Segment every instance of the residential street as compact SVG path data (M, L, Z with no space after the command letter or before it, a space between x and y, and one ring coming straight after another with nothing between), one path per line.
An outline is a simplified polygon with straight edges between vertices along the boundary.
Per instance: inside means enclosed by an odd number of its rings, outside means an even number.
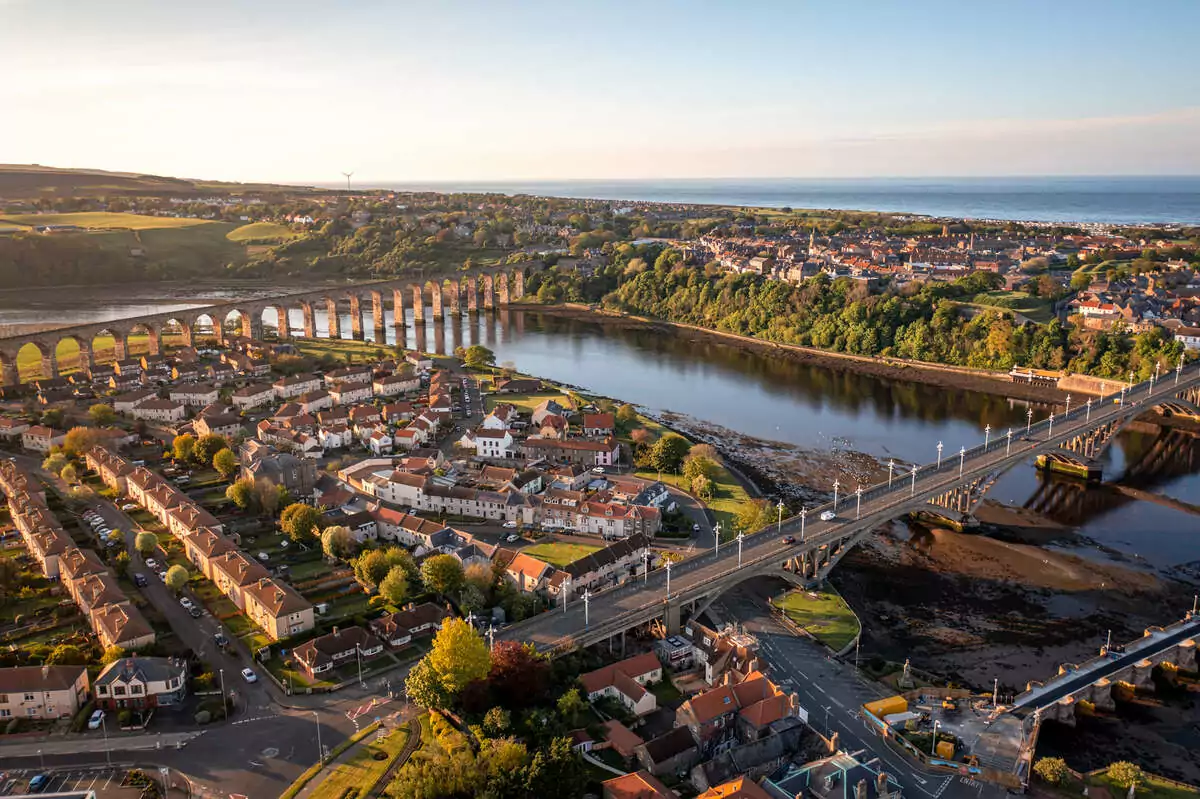
M809 724L822 733L837 732L840 747L850 752L865 751L864 759L879 758L885 770L901 783L908 799L923 799L946 796L955 799L998 799L1006 794L1003 789L963 777L925 771L871 732L860 716L859 709L863 703L887 695L886 689L855 673L852 655L848 665L834 659L825 647L807 638L794 635L772 616L765 602L765 596L743 587L726 594L712 606L720 621L738 622L759 639L763 659L769 667L769 675L788 691L795 692L809 715Z

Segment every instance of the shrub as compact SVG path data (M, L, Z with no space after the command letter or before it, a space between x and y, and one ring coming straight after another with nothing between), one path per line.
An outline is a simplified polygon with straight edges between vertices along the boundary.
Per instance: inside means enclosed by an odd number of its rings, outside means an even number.
M118 725L122 728L129 727L132 722L132 712L128 710L122 710L118 715Z
M210 712L206 710L201 710L194 714L194 721L199 725L207 725L212 719Z
M1067 765L1062 758L1054 757L1042 757L1034 764L1034 770L1037 775L1046 782L1052 785L1059 785L1064 781L1068 773Z
M1120 787L1127 788L1142 781L1142 769L1137 765L1127 761L1118 761L1111 764L1107 770L1107 776Z

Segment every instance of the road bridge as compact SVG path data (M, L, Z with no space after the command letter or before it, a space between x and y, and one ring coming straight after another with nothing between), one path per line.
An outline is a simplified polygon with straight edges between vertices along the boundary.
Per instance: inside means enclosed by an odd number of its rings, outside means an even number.
M721 593L747 579L778 574L803 585L819 582L863 536L893 519L916 511L971 512L995 477L1016 464L1044 454L1067 458L1087 469L1103 447L1097 445L1103 436L1114 436L1135 417L1160 412L1163 405L1194 407L1200 396L1200 369L1175 370L1165 378L1123 387L1118 395L1076 406L1025 428L990 437L983 443L937 462L918 466L877 485L857 487L855 491L742 538L741 542L727 542L717 551L644 575L643 579L590 595L588 602L573 597L563 606L507 628L498 637L531 642L544 651L564 651L622 637L625 631L658 619L671 631L678 629L684 608L698 612ZM830 521L821 518L827 511L835 515ZM786 543L783 536L794 536L796 543Z
M0 339L0 372L4 386L20 383L17 359L22 348L32 345L41 357L41 377L58 377L57 351L60 343L73 340L79 348L79 368L88 370L96 364L95 338L110 335L114 343L110 356L114 361L127 358L129 337L139 333L148 337L150 354L160 353L160 335L167 330L179 335L189 347L198 331L209 328L218 342L223 340L225 322L236 319L242 335L261 340L264 332L263 314L273 312L278 337L283 341L293 335L287 312L292 308L302 311L302 336L317 338L316 310L325 309L328 318L327 333L330 338L343 337L339 328L340 308L349 308L351 338L364 340L364 316L373 328L376 341L385 341L386 312L390 304L394 327L403 328L406 308L412 308L414 322L424 322L427 313L440 320L447 312L453 314L502 307L525 296L525 279L541 265L521 264L426 277L407 277L332 287L270 297L225 302L181 310L94 323L68 326Z

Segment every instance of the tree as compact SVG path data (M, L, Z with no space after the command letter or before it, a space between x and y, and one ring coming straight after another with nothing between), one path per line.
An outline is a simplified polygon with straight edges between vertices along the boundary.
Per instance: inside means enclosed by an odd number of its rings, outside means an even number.
M87 653L79 647L71 644L60 644L52 651L45 661L45 665L86 665L90 659Z
M651 463L653 467L665 472L678 472L683 459L690 449L690 445L686 439L674 433L668 433L658 440L653 446L650 453Z
M154 553L158 546L158 538L154 533L147 531L143 531L138 533L135 539L135 548L144 558L148 557Z
M448 619L436 634L431 650L425 658L445 689L453 696L457 696L469 683L486 678L490 670L490 656L488 648L480 634L463 619Z
M738 510L736 520L738 529L748 533L761 529L773 523L775 519L771 505L764 500L756 500L743 504Z
M280 527L294 542L299 543L310 541L315 535L316 530L320 524L322 516L319 510L303 503L293 503L285 508L280 517Z
M64 438L62 450L70 456L80 456L102 441L104 435L99 429L90 427L77 426L70 429Z
M215 455L221 450L229 447L229 442L222 436L215 434L208 434L199 438L196 442L194 456L199 463L204 464L211 464Z
M53 474L60 474L63 468L67 465L68 461L67 457L61 452L56 452L51 454L43 460L42 465L43 469Z
M59 474L62 479L69 484L73 484L77 482L78 478L77 470L74 464L68 462L61 470Z
M522 708L542 701L549 688L551 666L547 658L539 654L532 645L515 641L499 641L492 650L492 665L488 678L494 699L500 705L514 709Z
M90 406L88 413L91 421L98 427L106 427L112 425L116 421L117 416L112 406L105 403L97 403Z
M453 701L453 696L446 688L426 657L410 670L405 682L406 692L410 700L422 707L429 709L446 709L450 707Z
M42 413L41 419L41 423L49 427L56 428L60 428L64 421L64 414L62 410L58 408L51 408Z
M185 433L174 438L172 444L175 460L180 461L189 461L195 456L196 438L191 434Z
M226 489L225 496L243 511L254 511L257 507L257 498L254 479L247 477L234 482Z
M268 517L273 516L281 506L289 506L291 497L284 485L278 485L264 478L257 481L254 485L254 500L260 514Z
M189 573L183 566L177 565L173 565L167 571L165 585L175 593L179 593L187 583L189 578Z
M1073 291L1078 292L1087 290L1091 284L1093 276L1089 273L1085 272L1077 272L1072 275L1070 282L1070 286Z
M558 737L553 740L548 748L536 752L529 766L527 790L529 796L583 796L587 779L583 764L572 746L571 739L564 737Z
M500 707L492 707L485 715L482 724L483 728L489 737L496 738L503 736L511 727L511 716L508 711Z
M709 478L701 475L692 479L690 486L693 494L702 499L710 500L716 497L716 488L715 483Z
M402 566L393 566L379 585L379 594L390 604L398 607L404 604L410 596L410 590L407 575Z
M452 593L460 587L464 578L462 565L453 555L441 554L426 559L421 565L421 578L426 587L437 594L444 595Z
M104 650L101 660L102 665L109 665L126 657L128 652L123 648L118 646L110 646Z
M1129 761L1119 761L1111 763L1107 770L1107 775L1114 783L1123 788L1128 788L1133 785L1141 783L1143 779L1143 772L1139 766Z
M616 421L623 425L627 425L636 424L638 420L638 415L636 409L633 405L627 403L622 405L617 409L616 416Z
M573 688L560 696L555 705L560 716L569 727L575 727L578 719L587 706L577 689Z
M690 457L700 457L707 458L716 463L720 463L720 454L713 445L705 443L699 443L692 446L688 453Z
M236 473L239 467L239 463L236 455L230 448L226 447L217 452L213 457L212 462L213 467L218 471L223 479L229 479Z
M356 543L348 527L335 525L326 528L321 534L322 551L327 558L334 560L347 560L354 554Z
M1068 774L1068 767L1064 760L1058 757L1042 757L1034 764L1034 770L1037 775L1046 782L1052 785L1059 785L1065 780Z
M718 464L713 460L705 456L689 454L683 461L683 475L690 480L694 480L698 477L704 477L710 480L714 479L718 475L719 468Z
M463 360L465 364L470 367L478 369L486 367L494 366L496 359L495 353L488 348L482 345L473 345L465 349Z

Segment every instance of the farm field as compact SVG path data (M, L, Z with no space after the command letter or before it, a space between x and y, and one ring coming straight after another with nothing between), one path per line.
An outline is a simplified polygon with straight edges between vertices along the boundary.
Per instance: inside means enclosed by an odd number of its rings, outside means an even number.
M181 228L217 224L210 221L190 218L160 217L123 213L97 212L83 212L79 213L31 214L11 215L0 217L0 222L6 222L29 226L52 225L72 225L92 229L118 229L141 230L168 228Z
M246 244L253 244L272 243L294 238L299 234L284 225L270 222L257 222L239 226L225 235L231 241Z

